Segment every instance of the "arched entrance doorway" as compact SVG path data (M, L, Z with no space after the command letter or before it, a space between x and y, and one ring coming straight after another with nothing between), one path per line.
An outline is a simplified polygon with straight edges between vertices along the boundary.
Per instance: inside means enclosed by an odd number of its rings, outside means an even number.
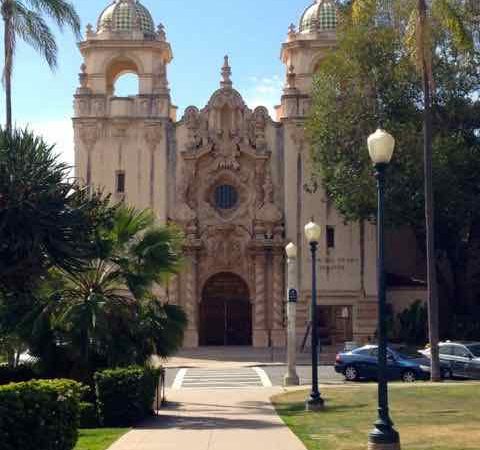
M243 346L252 344L252 315L250 298L248 286L242 278L232 273L226 273L216 274L206 282L203 290L200 311L200 345L209 346Z

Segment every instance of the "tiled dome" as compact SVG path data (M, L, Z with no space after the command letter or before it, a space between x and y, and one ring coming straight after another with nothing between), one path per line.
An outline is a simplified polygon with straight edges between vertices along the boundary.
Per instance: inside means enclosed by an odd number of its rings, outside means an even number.
M147 35L151 35L155 34L155 26L150 12L137 0L115 0L100 15L97 26L98 32L107 31L118 31L122 32L137 29L137 27Z
M300 33L309 33L335 30L337 25L337 9L334 0L316 0L314 4L307 8L300 21L299 29Z

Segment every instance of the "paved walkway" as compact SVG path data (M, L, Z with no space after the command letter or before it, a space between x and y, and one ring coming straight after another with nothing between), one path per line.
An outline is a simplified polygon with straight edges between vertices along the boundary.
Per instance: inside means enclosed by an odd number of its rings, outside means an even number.
M160 416L153 418L141 427L129 432L113 445L109 450L306 450L299 440L281 421L270 402L271 396L282 392L282 388L267 388L232 389L228 390L217 389L205 390L183 389L168 391L169 406L160 410Z

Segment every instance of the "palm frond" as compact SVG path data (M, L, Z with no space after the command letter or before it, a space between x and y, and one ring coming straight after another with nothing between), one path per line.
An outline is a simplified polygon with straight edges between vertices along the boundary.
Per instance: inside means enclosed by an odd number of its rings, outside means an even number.
M15 33L19 36L29 45L42 54L51 69L55 69L57 65L57 59L58 49L54 35L45 21L39 12L27 8L18 0L14 4L13 27Z
M62 31L65 26L69 26L78 38L80 37L80 19L72 3L62 0L27 0L31 7L39 13L45 13L53 19Z

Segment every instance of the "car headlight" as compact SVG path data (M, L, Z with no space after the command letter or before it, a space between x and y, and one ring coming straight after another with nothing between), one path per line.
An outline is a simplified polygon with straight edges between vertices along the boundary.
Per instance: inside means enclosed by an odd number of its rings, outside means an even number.
M420 365L420 369L425 372L430 372L430 366L422 365Z

